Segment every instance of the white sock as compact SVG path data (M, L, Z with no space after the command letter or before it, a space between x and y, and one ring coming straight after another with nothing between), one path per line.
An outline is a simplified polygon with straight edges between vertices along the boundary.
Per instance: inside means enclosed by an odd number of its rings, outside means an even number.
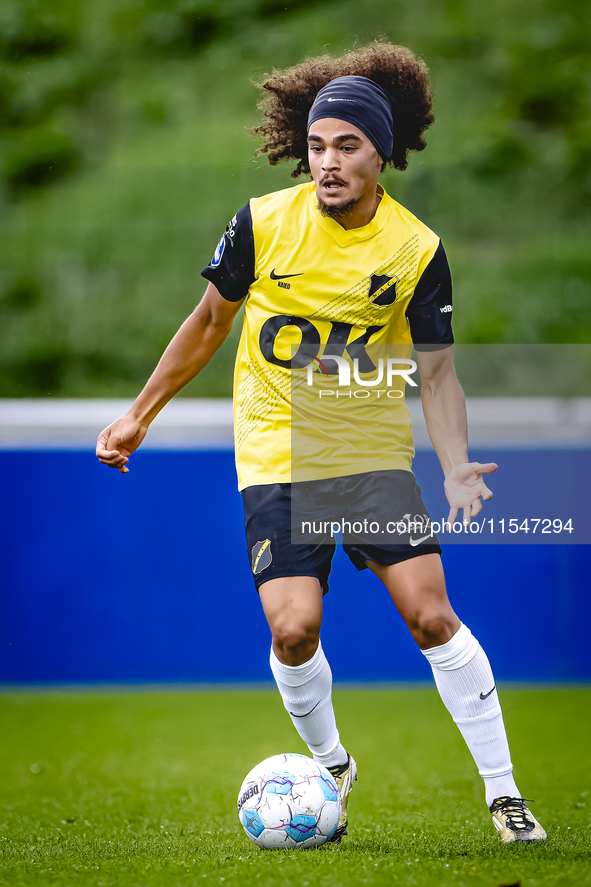
M340 741L332 703L332 676L330 667L320 644L311 660L298 666L289 666L280 662L271 648L270 660L271 668L284 704L300 736L307 744L315 759L328 768L347 762L347 753Z
M432 666L435 681L442 700L460 730L473 757L485 784L486 802L490 806L495 798L505 796L520 797L512 772L513 768L501 710L492 671L485 651L464 624L446 644L422 651Z

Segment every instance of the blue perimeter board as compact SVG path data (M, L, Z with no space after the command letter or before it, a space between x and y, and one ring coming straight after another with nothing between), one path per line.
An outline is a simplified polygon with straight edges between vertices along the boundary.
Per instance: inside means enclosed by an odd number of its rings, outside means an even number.
M244 536L241 501L231 452L145 452L132 458L130 474L123 476L100 465L90 452L5 452L0 455L3 468L2 592L0 610L0 684L86 683L265 682L271 680L268 658L270 636L251 577ZM588 585L591 572L591 545L540 544L445 544L444 561L449 594L457 613L483 643L498 679L508 681L573 682L591 680L591 648L585 636L591 615ZM334 561L330 593L325 600L323 643L337 681L429 681L431 672L379 582L368 570L358 574L339 547ZM545 490L546 511L558 478L579 491L586 508L589 494L581 488L588 473L588 453L584 451L496 452L500 471L489 479L497 505L509 516L513 506L523 514L523 477L530 476ZM445 512L441 471L434 453L418 452L413 467L434 520ZM493 453L478 451L471 458L488 462Z

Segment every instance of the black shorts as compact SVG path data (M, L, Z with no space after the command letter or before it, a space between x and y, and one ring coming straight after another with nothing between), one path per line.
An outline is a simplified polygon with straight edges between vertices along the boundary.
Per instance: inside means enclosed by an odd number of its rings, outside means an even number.
M387 566L427 553L442 553L437 538L432 529L431 521L412 471L388 470L295 484L274 484L251 486L242 491L247 542L251 568L257 589L269 579L294 576L315 576L320 582L325 595L328 591L328 579L337 541L341 542L347 555L358 570L366 569L368 560Z

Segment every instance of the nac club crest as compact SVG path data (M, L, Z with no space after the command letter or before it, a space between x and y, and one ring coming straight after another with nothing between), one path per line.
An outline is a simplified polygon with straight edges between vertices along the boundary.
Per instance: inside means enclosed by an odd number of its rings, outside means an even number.
M253 546L251 554L251 566L253 574L255 575L261 572L270 565L272 561L271 542L268 538L263 541L258 542Z

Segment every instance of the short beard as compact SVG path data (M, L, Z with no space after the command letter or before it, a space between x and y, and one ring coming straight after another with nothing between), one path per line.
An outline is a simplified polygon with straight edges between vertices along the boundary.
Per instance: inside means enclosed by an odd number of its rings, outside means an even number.
M353 199L341 206L328 206L321 198L317 196L317 208L323 217L331 218L337 221L344 218L349 215L358 203L360 199Z

